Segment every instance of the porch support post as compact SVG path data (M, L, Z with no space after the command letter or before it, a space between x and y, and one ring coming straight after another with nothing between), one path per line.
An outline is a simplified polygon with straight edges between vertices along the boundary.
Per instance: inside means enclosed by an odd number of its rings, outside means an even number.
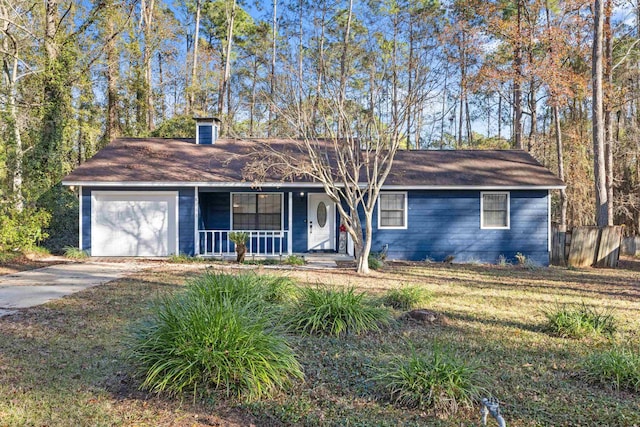
M194 189L194 256L199 255L199 248L200 244L199 239L200 238L199 231L199 192L199 188L197 185Z
M289 190L288 197L288 222L287 245L287 252L290 256L292 253L292 237L293 215L293 192Z
M78 189L79 195L79 241L78 239L79 246L79 250L82 251L83 249L83 187L79 185Z

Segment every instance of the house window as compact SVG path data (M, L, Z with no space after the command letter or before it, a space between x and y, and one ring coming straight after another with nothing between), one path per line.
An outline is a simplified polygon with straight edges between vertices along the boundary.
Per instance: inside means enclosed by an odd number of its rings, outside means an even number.
M379 195L378 204L378 228L385 229L407 229L407 192L396 193L386 192Z
M281 230L282 226L282 194L254 193L236 193L232 195L232 229L237 230Z
M486 229L506 229L510 228L510 194L507 192L481 192L481 228Z

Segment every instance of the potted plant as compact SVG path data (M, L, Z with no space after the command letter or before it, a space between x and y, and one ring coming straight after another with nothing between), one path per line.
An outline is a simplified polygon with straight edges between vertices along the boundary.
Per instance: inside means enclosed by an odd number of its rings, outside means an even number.
M243 263L245 258L246 250L246 243L249 237L249 233L245 232L229 232L229 238L235 245L235 249L237 256L236 261L239 263Z

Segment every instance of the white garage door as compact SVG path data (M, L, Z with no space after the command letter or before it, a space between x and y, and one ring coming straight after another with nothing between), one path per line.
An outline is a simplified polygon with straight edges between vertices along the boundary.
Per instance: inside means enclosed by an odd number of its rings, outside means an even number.
M177 218L178 192L105 192L93 191L92 196L91 242L91 256L166 256L177 253Z

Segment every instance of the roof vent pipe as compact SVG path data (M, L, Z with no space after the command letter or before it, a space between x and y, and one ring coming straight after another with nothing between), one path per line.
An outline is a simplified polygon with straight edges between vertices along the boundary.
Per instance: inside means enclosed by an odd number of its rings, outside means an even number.
M195 117L196 125L196 144L210 145L214 144L218 138L219 134L219 129L220 119L213 117Z

